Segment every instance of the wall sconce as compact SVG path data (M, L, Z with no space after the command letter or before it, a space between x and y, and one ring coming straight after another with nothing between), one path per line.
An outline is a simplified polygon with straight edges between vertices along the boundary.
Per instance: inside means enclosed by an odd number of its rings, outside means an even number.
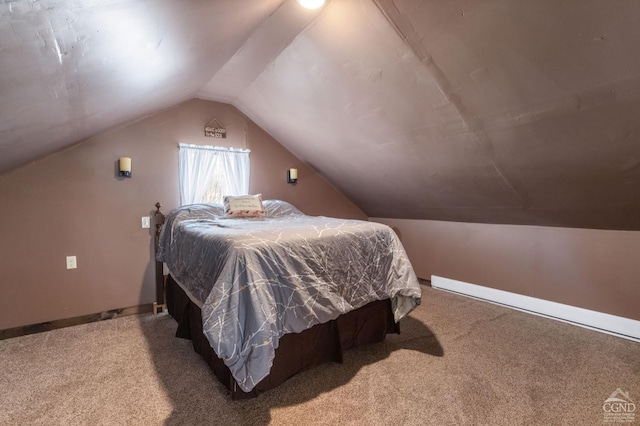
M287 183L292 184L296 184L298 179L298 169L294 168L290 168L287 172Z
M131 170L131 158L127 157L120 157L119 160L119 167L118 176L130 178L132 175Z
M325 2L325 0L297 0L298 3L302 6L308 9L315 9L319 8L323 6Z

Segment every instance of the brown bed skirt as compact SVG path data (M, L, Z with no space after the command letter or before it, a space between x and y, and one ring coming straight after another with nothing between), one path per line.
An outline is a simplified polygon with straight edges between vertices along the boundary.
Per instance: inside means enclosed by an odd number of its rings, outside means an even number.
M270 374L264 379L249 393L242 391L237 385L226 365L217 357L203 333L201 311L199 307L192 302L169 274L166 289L168 311L178 323L177 337L191 339L195 351L201 355L221 382L230 390L233 399L242 399L255 397L262 392L274 388L299 372L307 370L329 361L341 363L343 358L343 352L354 347L383 341L387 333L399 333L399 325L394 322L390 300L375 301L326 323L317 325L300 333L286 334L280 339Z

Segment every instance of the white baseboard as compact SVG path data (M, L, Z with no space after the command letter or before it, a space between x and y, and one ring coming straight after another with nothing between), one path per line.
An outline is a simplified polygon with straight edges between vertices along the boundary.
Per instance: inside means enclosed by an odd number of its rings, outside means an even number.
M554 319L608 334L635 341L640 343L640 321L612 315L540 299L454 280L437 276L431 276L431 284L433 288L452 292L526 312Z

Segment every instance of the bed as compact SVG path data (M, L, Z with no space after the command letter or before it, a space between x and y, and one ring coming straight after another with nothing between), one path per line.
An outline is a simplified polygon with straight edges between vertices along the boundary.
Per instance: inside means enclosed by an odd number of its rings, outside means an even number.
M258 201L262 212L239 215L227 205L206 204L182 206L167 214L157 236L157 261L165 264L170 272L166 284L166 302L169 312L178 322L177 336L191 338L195 350L208 362L215 374L230 391L233 399L253 397L280 384L293 375L327 361L341 362L343 352L353 347L383 341L387 333L399 333L398 321L420 304L420 286L402 245L392 229L380 223L305 215L291 204L277 200Z

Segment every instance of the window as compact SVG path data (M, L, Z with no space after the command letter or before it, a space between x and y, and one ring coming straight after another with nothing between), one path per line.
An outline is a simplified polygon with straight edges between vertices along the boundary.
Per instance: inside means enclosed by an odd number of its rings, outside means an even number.
M235 149L220 147L179 144L180 204L182 205L197 203L222 203L222 195L248 195L250 168L249 156L250 150Z

